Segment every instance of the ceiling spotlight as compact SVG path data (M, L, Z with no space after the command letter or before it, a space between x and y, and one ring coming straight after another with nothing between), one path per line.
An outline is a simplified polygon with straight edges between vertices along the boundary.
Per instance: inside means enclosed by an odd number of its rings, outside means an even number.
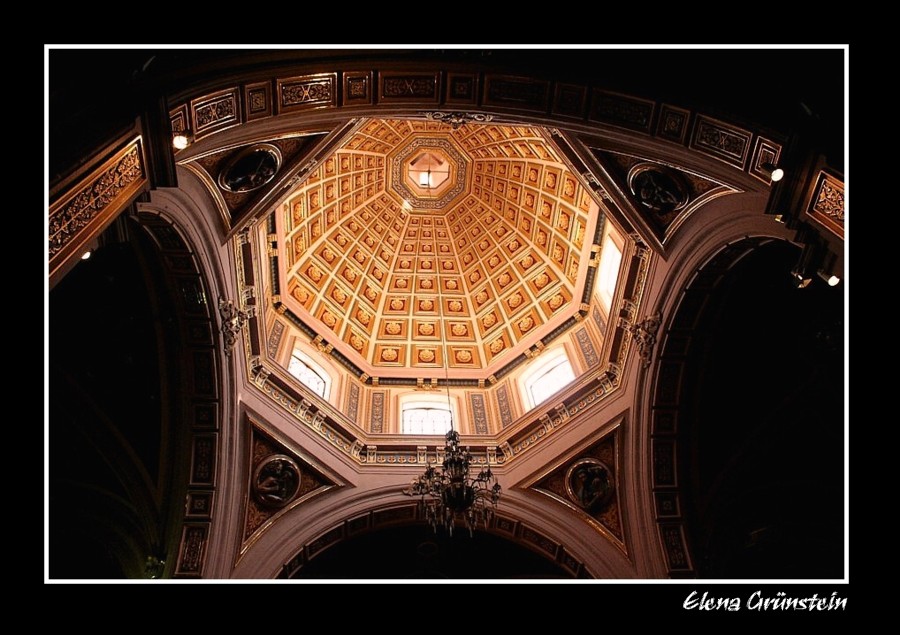
M84 252L81 257L82 260L88 260L91 256L93 251L89 250L85 252Z
M784 171L781 167L776 167L773 163L767 162L768 163L763 163L760 167L768 174L772 182L777 182L781 180L784 176Z
M830 273L824 270L820 269L817 273L820 278L826 282L829 286L834 287L840 283L840 278L836 275Z
M172 145L177 150L183 150L192 142L193 138L189 130L173 131Z
M810 284L812 279L800 272L792 271L791 274L795 286L799 289L806 288Z

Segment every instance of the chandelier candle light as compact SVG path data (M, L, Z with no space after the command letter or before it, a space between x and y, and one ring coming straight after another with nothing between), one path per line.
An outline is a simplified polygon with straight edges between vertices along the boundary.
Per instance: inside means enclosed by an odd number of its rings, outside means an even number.
M424 473L413 480L409 488L402 491L409 496L419 496L425 519L433 528L436 534L439 525L445 527L451 536L457 518L466 524L471 538L476 525L482 524L487 528L499 501L501 488L487 461L484 467L474 478L470 476L470 467L473 457L468 447L460 448L460 434L454 429L449 387L449 376L444 335L443 307L440 284L438 280L438 298L440 307L441 341L448 406L450 413L450 428L445 437L444 459L440 471L429 462Z

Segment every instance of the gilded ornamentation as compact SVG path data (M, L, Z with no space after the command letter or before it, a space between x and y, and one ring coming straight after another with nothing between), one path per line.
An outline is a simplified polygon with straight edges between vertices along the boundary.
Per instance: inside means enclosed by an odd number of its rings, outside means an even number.
M626 323L626 328L631 334L638 347L639 354L643 367L648 367L652 360L652 354L653 348L656 342L656 334L660 325L660 313L656 313L635 324Z
M489 344L490 351L494 354L499 353L506 346L502 338L498 338L493 341Z
M393 335L397 335L401 333L401 327L400 323L396 322L388 322L386 325L385 330L388 334Z
M431 349L421 349L418 353L418 359L422 362L426 363L430 363L434 361L435 357L435 352Z
M425 336L429 336L433 335L435 331L435 326L431 323L420 323L418 326L418 334Z
M339 288L335 287L332 292L332 298L337 302L342 305L343 305L347 298L347 295Z
M494 313L489 313L482 318L482 324L486 329L492 327L498 321Z
M436 85L434 77L385 77L383 84L383 96L397 98L401 97L433 97L436 90Z
M207 531L205 527L194 526L184 528L184 533L182 538L181 555L177 573L182 574L186 573L197 574L201 572L202 563L201 558L206 538Z
M599 363L599 358L589 334L586 328L580 328L576 333L576 340L586 361L589 366L594 366Z
M517 292L510 296L507 302L511 308L516 308L521 305L523 301L523 296Z
M555 311L564 303L564 299L561 294L557 294L550 298L549 303L550 308Z
M404 301L398 298L393 298L390 302L390 309L397 311L404 309Z
M457 129L468 123L486 123L493 120L493 115L477 113L459 112L447 112L436 111L424 113L429 120L436 121L450 125L453 129Z
M279 320L275 320L272 327L272 330L268 336L266 345L267 355L272 359L276 358L278 349L285 331L285 324Z
M822 178L821 183L818 189L813 207L814 211L824 215L842 224L844 221L844 193L843 184L836 180L829 178Z
M333 80L329 78L293 83L286 83L281 86L281 100L282 106L310 105L331 102L333 97Z
M253 484L253 492L257 502L265 506L279 508L288 504L296 496L301 484L301 473L296 463L286 455L279 454L267 457L259 464L254 473Z
M694 145L699 149L708 151L712 154L720 156L733 163L742 164L747 154L750 141L750 133L726 127L703 117L699 117L694 137Z
M55 208L51 207L48 226L49 242L49 255L51 259L57 254L93 219L106 210L127 203L120 198L144 177L144 172L139 143L135 141L115 163L81 187L77 194L61 207Z
M311 266L307 268L307 274L313 282L319 282L323 276L323 272L315 265L311 265Z
M255 308L245 309L237 309L232 301L220 297L219 302L219 310L222 323L221 329L223 337L223 345L225 354L230 355L237 341L238 336L243 326L249 318L255 315Z
M371 314L367 311L363 309L359 309L357 312L357 318L362 325L368 326L371 321Z
M528 331L534 326L534 322L532 316L527 316L518 321L518 327L523 333Z
M451 312L459 312L463 310L463 303L459 300L452 300L448 303L448 307Z
M468 328L463 324L459 323L455 323L451 328L452 334L458 337L464 336L468 334Z
M610 469L603 462L593 458L583 458L573 463L566 472L565 481L566 492L570 500L584 510L591 514L597 513L612 500L615 488Z
M433 300L428 299L424 299L419 301L419 311L432 311L434 308L434 304Z
M455 358L457 362L466 364L472 361L472 354L467 350L457 350L455 353Z
M336 317L330 312L327 311L322 314L322 322L332 329L336 323Z
M202 131L214 125L218 122L224 120L230 120L235 118L235 98L233 94L229 94L220 98L195 107L194 111L194 115L197 131Z
M364 340L354 333L350 338L350 343L353 348L358 351L362 350L364 346Z
M386 348L381 350L381 356L382 360L389 362L395 362L398 358L398 353L397 349L393 348Z

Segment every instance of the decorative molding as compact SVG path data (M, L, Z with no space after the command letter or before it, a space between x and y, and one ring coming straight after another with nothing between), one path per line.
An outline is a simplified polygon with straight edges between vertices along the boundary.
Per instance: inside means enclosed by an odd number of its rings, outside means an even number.
M484 395L480 393L470 393L470 402L472 410L472 418L476 434L485 435L489 433L487 421L487 416Z
M690 147L742 169L746 163L749 152L752 134L748 131L702 115L697 115Z
M592 96L592 104L589 119L642 132L649 134L655 106L655 102L612 92L595 89Z
M373 89L373 75L371 71L355 71L343 73L343 106L371 105L373 101L374 90Z
M192 130L196 140L214 131L220 130L240 123L240 107L238 93L238 89L235 87L191 100L190 105L191 119L193 123Z
M360 392L361 390L359 385L355 383L350 383L348 394L348 399L346 413L347 417L356 424L358 419L358 415L360 396Z
M450 125L452 129L458 129L468 123L486 123L493 120L493 115L478 113L474 113L454 111L430 111L424 113L427 119L445 124Z
M638 348L638 352L644 369L649 366L652 360L652 353L657 340L656 334L659 328L661 320L659 312L645 318L642 322L634 324L630 323L626 323L625 329L630 333Z
M582 327L575 332L576 340L583 356L589 368L599 364L599 357L586 327Z
M268 81L248 84L243 87L244 107L247 121L251 121L268 117L273 116L272 89L271 82Z
M507 385L505 383L498 387L496 393L501 422L501 427L504 428L512 424L513 418Z
M147 183L143 158L141 137L137 137L71 188L50 206L48 224L49 254L51 275L61 265L61 261L89 239L89 235L97 231L116 214L129 204L134 197Z
M672 106L667 104L663 104L660 109L660 114L657 129L657 136L661 138L680 143L684 143L690 117L690 111Z
M488 75L485 81L484 100L485 104L511 109L546 112L550 99L549 82L525 77L494 75Z
M820 171L808 207L808 214L814 219L842 239L844 238L844 223L845 205L844 182L830 175L824 171Z
M279 320L276 319L273 324L272 329L267 339L266 346L267 355L270 359L277 360L278 350L285 332L285 324Z
M277 80L277 111L281 113L314 108L333 107L337 105L336 99L337 91L337 73L325 73L292 77Z
M408 73L404 74L384 73L379 73L379 101L385 103L419 102L423 101L432 102L436 104L439 102L439 72L433 73Z
M193 523L184 525L182 532L181 545L175 571L175 577L201 577L209 529L209 523L198 524Z
M382 433L384 425L385 403L386 392L382 391L372 391L371 396L370 423L370 432L375 433Z
M255 316L255 306L251 306L243 309L237 309L232 301L220 297L218 305L222 323L221 328L223 336L223 347L226 355L231 355L232 351L244 325L246 324L248 319Z
M687 572L692 570L685 542L682 523L661 523L659 526L659 532L667 562L670 572L682 571Z
M192 487L203 486L212 486L215 482L215 474L217 451L217 434L194 434L193 441L190 483Z
M445 102L448 104L468 104L473 105L477 102L479 82L476 74L448 72L446 75L446 91Z
M575 118L583 118L587 100L587 88L584 86L571 84L557 83L554 91L553 104L551 110L552 114L560 116Z

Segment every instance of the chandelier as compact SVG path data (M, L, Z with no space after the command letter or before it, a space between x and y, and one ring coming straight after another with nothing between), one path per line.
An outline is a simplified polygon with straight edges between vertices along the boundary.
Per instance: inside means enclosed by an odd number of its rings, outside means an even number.
M445 527L452 537L454 523L459 520L465 523L471 536L475 527L481 523L487 528L500 497L501 487L487 464L474 478L470 476L470 465L473 458L468 448L461 448L459 444L459 433L451 428L446 435L444 458L440 471L429 463L424 473L416 478L403 493L410 496L419 496L425 519L436 532L439 525Z
M439 469L428 462L424 473L413 479L408 489L403 490L404 495L420 497L420 505L425 519L436 532L439 525L445 527L452 537L454 524L459 520L465 524L471 537L476 526L482 524L487 529L500 498L501 488L490 468L489 460L485 460L485 465L474 478L469 474L473 457L468 447L460 447L460 434L454 429L449 387L449 376L444 332L443 307L440 281L438 281L438 304L440 308L441 341L450 426L450 430L446 433L443 460Z

